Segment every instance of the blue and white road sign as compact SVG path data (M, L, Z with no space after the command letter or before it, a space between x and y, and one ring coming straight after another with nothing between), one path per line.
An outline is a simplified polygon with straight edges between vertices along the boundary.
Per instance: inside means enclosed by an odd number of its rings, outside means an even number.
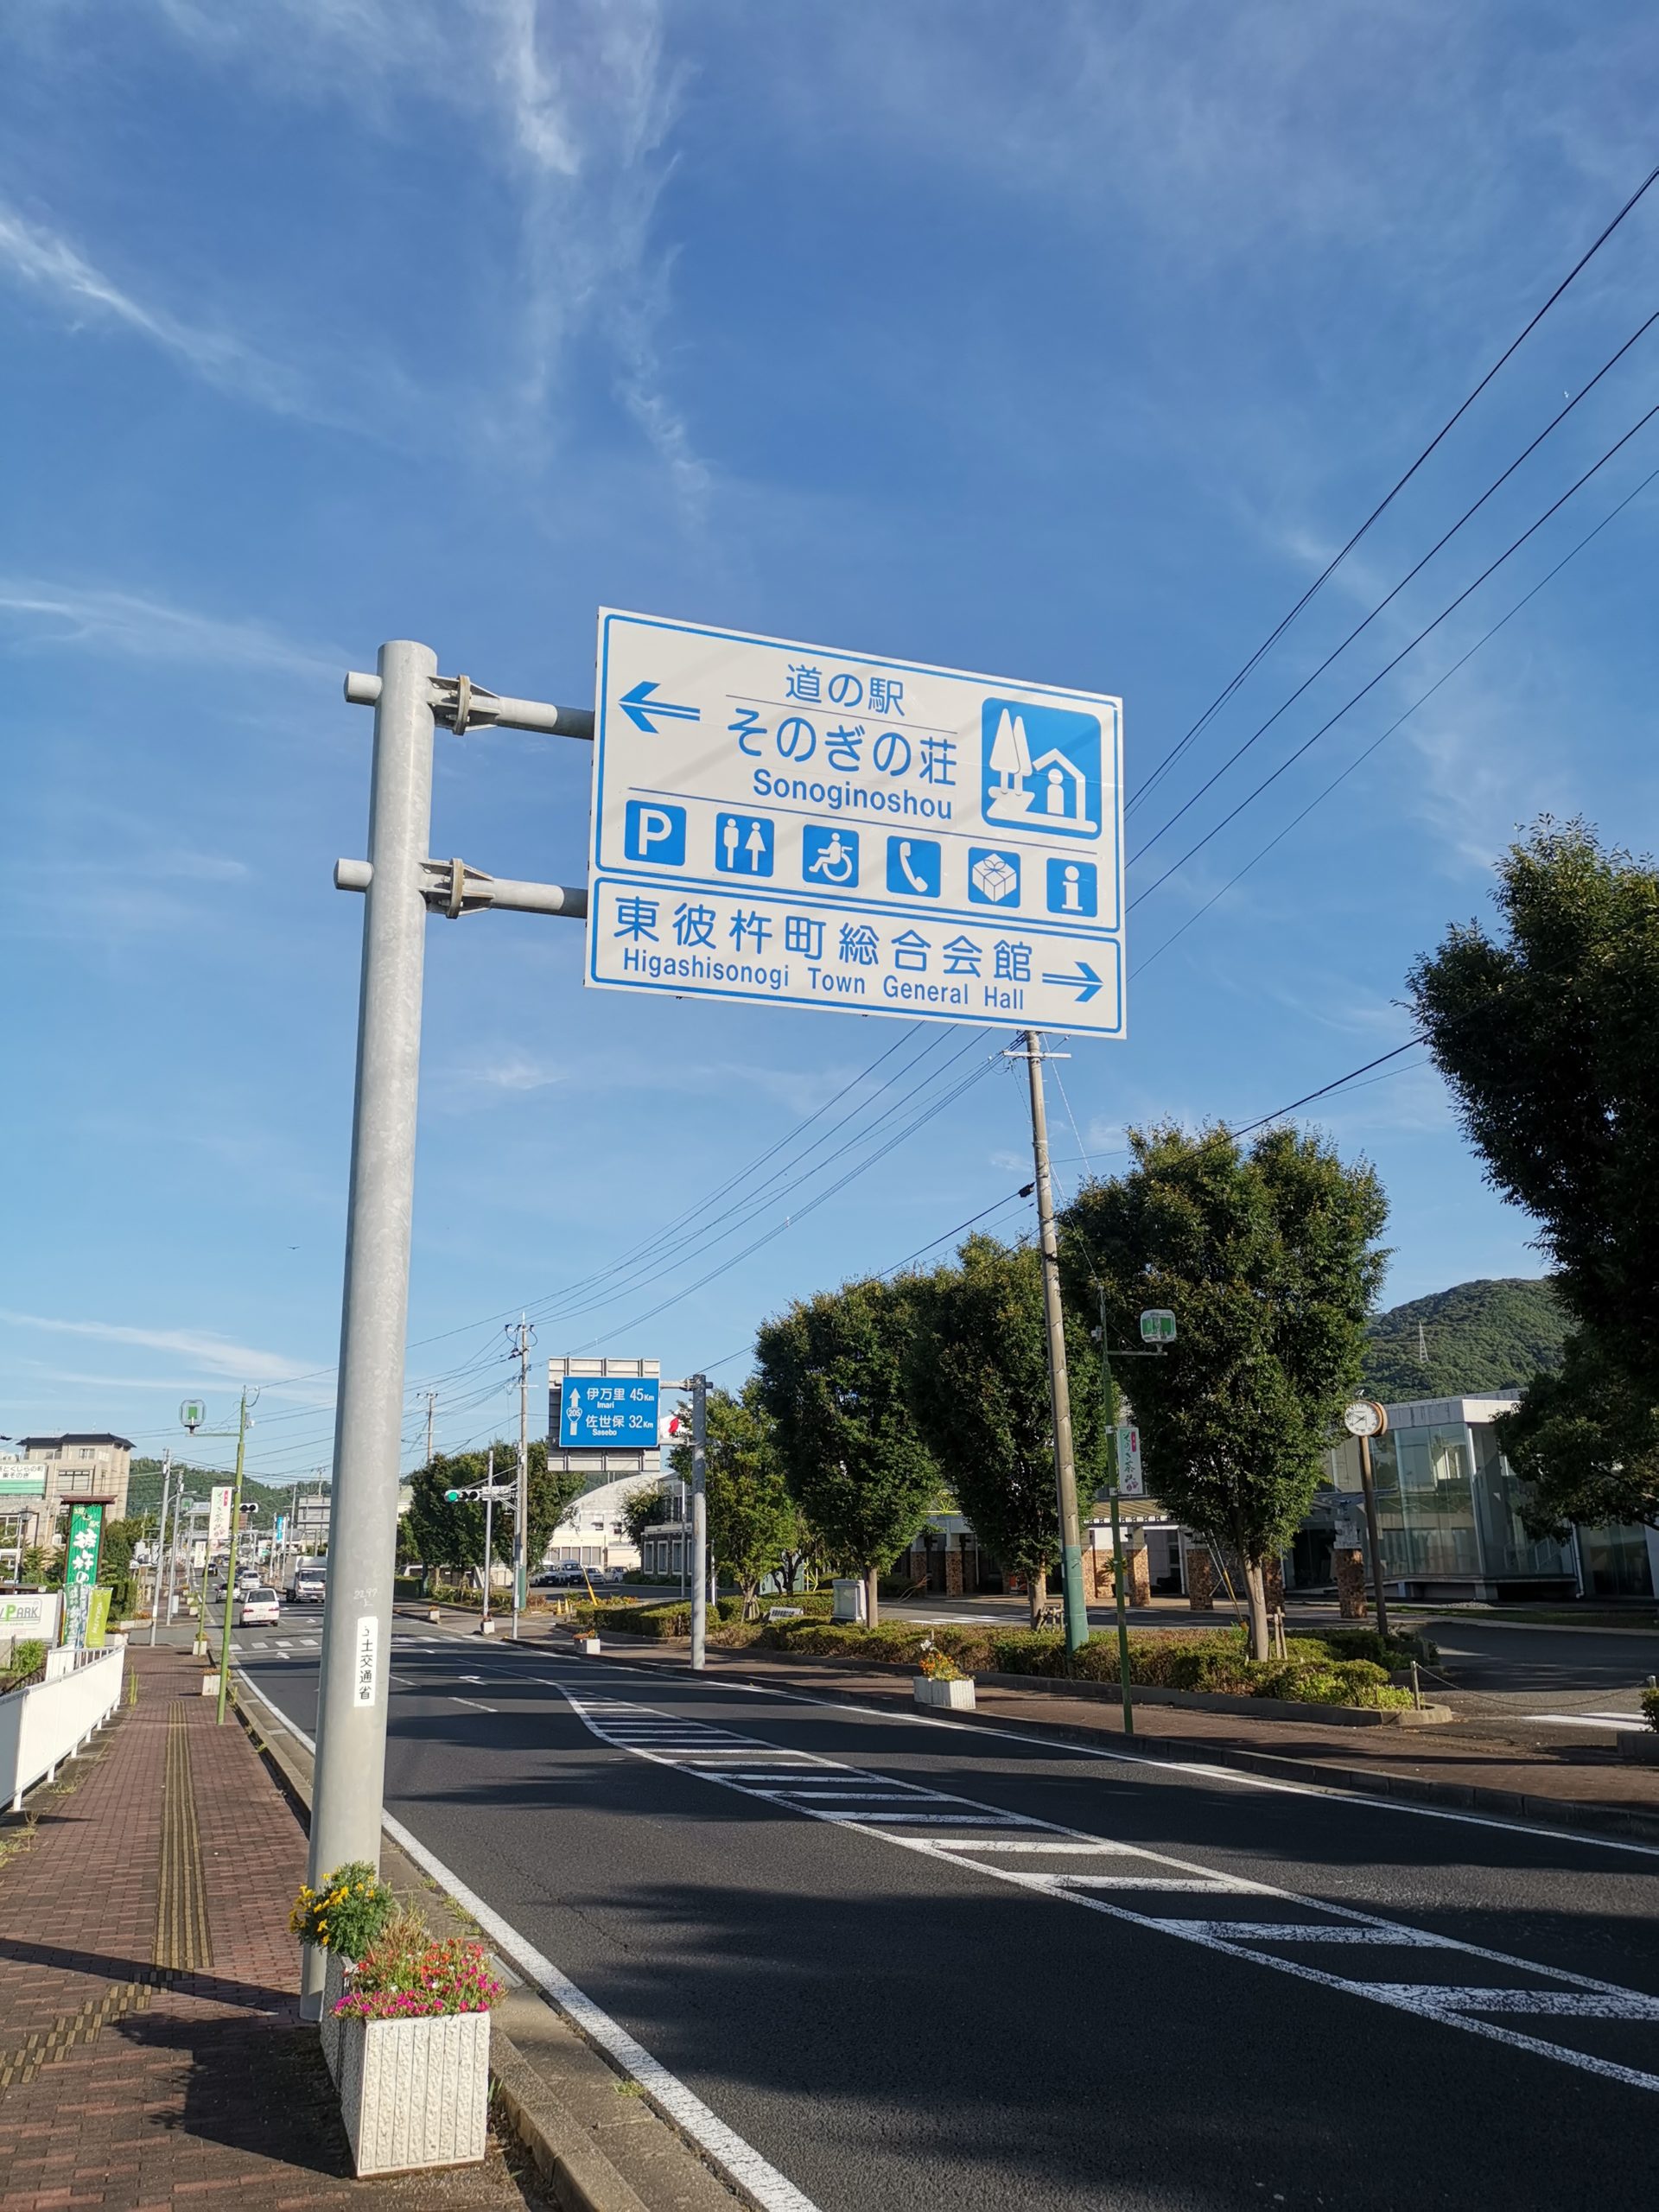
M658 1440L658 1377L570 1376L563 1378L560 1395L559 1444L562 1448L603 1447L655 1448Z
M600 616L587 979L595 985L957 1021L1001 1021L1113 1037L1125 1034L1122 842L1122 710L1119 700L607 610Z

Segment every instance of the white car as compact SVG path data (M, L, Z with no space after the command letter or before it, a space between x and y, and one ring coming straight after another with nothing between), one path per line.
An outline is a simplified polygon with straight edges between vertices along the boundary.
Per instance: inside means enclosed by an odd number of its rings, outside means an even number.
M257 1625L276 1625L280 1624L281 1611L280 1599L276 1589L266 1586L255 1586L242 1596L238 1605L238 1624L244 1628Z

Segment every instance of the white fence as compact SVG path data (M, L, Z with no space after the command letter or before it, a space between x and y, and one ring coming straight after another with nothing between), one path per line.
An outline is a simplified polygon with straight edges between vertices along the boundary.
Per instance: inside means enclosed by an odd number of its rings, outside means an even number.
M0 1695L0 1797L9 1800L13 1811L21 1810L23 1794L40 1781L54 1779L59 1763L75 1753L118 1707L123 1679L125 1649L119 1647L88 1655L79 1665L52 1680Z

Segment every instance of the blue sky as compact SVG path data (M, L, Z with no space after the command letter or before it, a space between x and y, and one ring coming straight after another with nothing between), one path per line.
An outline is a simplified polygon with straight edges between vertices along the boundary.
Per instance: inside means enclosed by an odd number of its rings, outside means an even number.
M1652 166L1656 50L1640 5L1046 4L971 0L541 0L35 1L0 25L1 646L6 680L7 1287L0 1344L10 1430L112 1427L159 1449L186 1389L227 1416L243 1380L262 1385L253 1471L283 1479L328 1459L361 906L330 887L332 861L364 849L369 725L339 680L400 635L494 688L587 705L601 603L1123 696L1131 799ZM1634 347L1392 605L1131 870L1129 1041L1077 1044L1051 1105L1061 1182L1119 1163L1124 1125L1160 1116L1252 1120L1403 1042L1402 979L1414 956L1485 903L1493 855L1540 809L1582 813L1638 849L1652 843L1655 491L1641 494L1460 670L1452 665L1659 463L1652 425L1232 824L1183 856L1652 405L1656 331ZM440 1441L458 1446L508 1415L502 1319L528 1304L539 1350L657 1353L671 1372L733 1352L789 1297L901 1259L1027 1179L1022 1073L992 1058L1007 1037L582 990L578 929L499 915L430 929L407 1436L435 1386ZM1656 188L1242 689L1130 816L1132 853L1287 696L1650 313ZM1392 1199L1390 1298L1539 1264L1461 1142L1439 1082L1414 1052L1317 1109L1319 1125L1378 1166ZM576 745L486 731L441 741L433 848L502 874L571 880L586 844L588 759ZM1443 676L1445 683L1234 888L1233 874ZM664 1242L665 1229L734 1178L729 1198Z

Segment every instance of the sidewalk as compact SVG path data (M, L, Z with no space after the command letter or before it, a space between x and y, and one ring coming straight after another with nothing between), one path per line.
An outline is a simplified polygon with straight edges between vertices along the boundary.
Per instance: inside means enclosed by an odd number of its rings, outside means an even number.
M493 2145L485 2166L358 2183L315 2032L297 2020L297 1950L286 1921L306 1863L302 1831L238 1722L215 1726L213 1702L199 1695L202 1663L170 1649L132 1647L127 1659L138 1693L53 1789L32 1796L33 1838L14 1821L0 1832L0 2212L45 2212L101 2204L114 2212L157 2212L235 2198L239 2212L296 2212L302 2207L354 2204L380 2212L513 2212L531 2202Z
M1395 1796L1520 1820L1659 1843L1659 1767L1628 1762L1579 1731L1541 1726L1522 1732L1462 1721L1431 1730L1349 1727L1321 1721L1314 1707L1306 1720L1270 1720L1148 1704L1136 1707L1135 1748L1148 1756L1222 1764L1322 1786ZM899 1669L725 1649L709 1645L708 1672L825 1697L913 1710L909 1672ZM955 1716L969 1723L1039 1728L1077 1741L1120 1747L1124 1738L1116 1688L1103 1699L980 1684L976 1716ZM606 1656L683 1670L686 1644L613 1635L604 1641Z

